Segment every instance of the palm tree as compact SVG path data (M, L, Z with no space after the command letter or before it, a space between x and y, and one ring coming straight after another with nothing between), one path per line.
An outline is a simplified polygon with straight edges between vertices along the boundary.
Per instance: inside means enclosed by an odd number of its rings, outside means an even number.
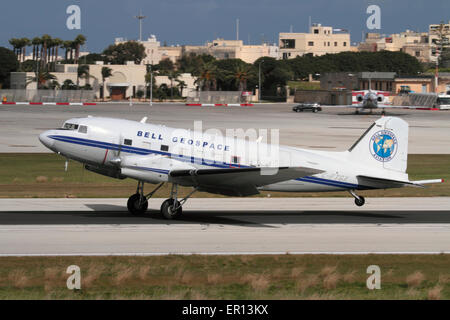
M44 34L41 39L42 40L41 53L41 58L43 61L43 65L46 66L47 62L47 50L48 46L52 39L50 35L46 34Z
M183 89L187 87L187 84L182 80L177 79L176 81L178 82L177 88L178 86L180 90L180 96L183 97Z
M21 38L19 41L19 47L21 51L21 62L25 61L26 53L26 47L28 47L31 43L31 41L27 38Z
M53 38L54 52L54 59L53 59L55 63L58 59L58 50L63 43L63 42L64 41L59 38L55 38L54 40Z
M79 65L77 69L77 82L76 84L78 88L79 86L79 80L80 78L84 78L89 79L89 66L87 65Z
M39 58L39 47L42 42L41 39L42 38L36 37L32 39L33 51L33 60L38 60Z
M86 40L86 38L85 36L80 34L74 40L76 53L75 51L75 62L77 65L78 61L80 52L80 47L85 44Z
M105 87L105 79L111 77L112 73L112 69L108 67L102 67L101 71L102 79L102 98L104 102L105 100L105 93L104 95Z
M236 67L233 71L232 75L231 75L234 79L239 89L239 91L245 91L247 88L247 83L249 79L255 76L255 73L251 65L238 64Z
M65 49L65 62L66 60L66 63L69 58L69 50L71 50L72 46L72 41L66 40L68 41L63 41L60 48Z
M47 81L52 80L56 80L56 76L55 76L51 74L47 71L40 69L36 74L34 77L28 77L27 79L26 86L32 82L37 82L37 88L40 89Z
M10 45L13 46L13 50L18 59L19 59L19 53L18 49L20 44L19 43L20 40L16 38L11 38L9 41Z
M180 74L178 71L173 70L168 72L167 71L167 75L171 83L171 99L173 99L173 81L178 79L177 78L181 75Z
M202 66L200 70L199 75L196 81L195 82L200 85L199 86L200 90L202 90L204 86L206 91L210 91L211 87L215 90L216 90L217 84L217 77L218 69L217 67L214 63L210 62Z

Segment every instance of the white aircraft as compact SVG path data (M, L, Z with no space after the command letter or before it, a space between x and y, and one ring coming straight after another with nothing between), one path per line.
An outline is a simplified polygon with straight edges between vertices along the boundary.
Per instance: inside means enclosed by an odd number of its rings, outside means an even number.
M364 205L365 199L355 193L360 190L396 188L407 186L421 187L425 184L444 182L440 179L417 181L409 181L407 172L408 124L398 117L383 117L374 122L360 138L345 152L328 152L265 144L258 139L250 142L222 137L146 123L146 117L139 122L128 120L94 117L68 119L61 128L44 132L38 137L46 147L63 156L83 163L88 170L117 179L131 178L138 181L136 193L128 198L127 207L131 214L140 215L147 210L149 198L165 183L172 183L170 197L161 204L161 213L168 220L182 215L182 206L196 190L231 196L248 196L258 194L260 190L295 192L347 191L354 197L356 206ZM193 187L192 191L179 201L178 185ZM159 184L152 192L144 194L144 183ZM278 159L277 166L265 165L268 159ZM269 155L266 150L272 150Z
M387 93L384 91L371 90L371 82L369 78L369 90L365 90L361 91L362 93L357 94L356 99L358 103L350 105L327 105L323 107L338 107L355 108L355 114L358 114L360 111L369 110L371 114L374 109L382 109L382 115L385 115L385 108L407 108L411 109L420 108L420 106L399 106L393 105L387 102L387 99L384 93Z

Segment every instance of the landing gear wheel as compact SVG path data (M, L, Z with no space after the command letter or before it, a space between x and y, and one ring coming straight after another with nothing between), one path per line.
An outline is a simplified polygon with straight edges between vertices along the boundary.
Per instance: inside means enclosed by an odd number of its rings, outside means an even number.
M148 202L146 198L143 198L141 202L141 195L137 193L129 197L127 204L128 211L133 215L140 215L144 214L147 210L148 206Z
M182 213L182 207L179 201L177 201L177 210L173 211L174 199L171 199L171 198L164 201L161 206L161 213L165 219L175 219L180 217Z
M364 205L365 203L365 198L361 196L358 197L360 198L355 198L355 204L360 207Z

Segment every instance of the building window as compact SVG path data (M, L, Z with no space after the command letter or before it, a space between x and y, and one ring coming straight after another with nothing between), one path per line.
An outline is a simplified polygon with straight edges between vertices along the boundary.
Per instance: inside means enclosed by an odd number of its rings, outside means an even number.
M415 51L415 55L416 57L420 57L420 51Z
M319 34L319 29L314 29L313 33L314 31L314 34Z
M308 46L314 46L314 42L313 41L309 41L308 44Z
M281 48L290 49L296 48L295 47L295 39L282 39L281 42Z
M344 47L348 45L347 44L346 42L343 42L343 45Z
M328 42L328 46L330 46L330 42Z
M284 52L282 56L284 60L285 59L288 59L288 53Z
M338 43L336 42L334 42L334 46L337 47Z

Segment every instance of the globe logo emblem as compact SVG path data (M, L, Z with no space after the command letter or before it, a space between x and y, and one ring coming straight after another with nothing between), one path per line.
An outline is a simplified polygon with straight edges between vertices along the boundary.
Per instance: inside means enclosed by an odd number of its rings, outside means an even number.
M383 130L375 133L372 137L370 141L370 150L372 155L375 159L379 161L386 162L392 160L396 153L397 149L397 140L394 134L391 131Z

